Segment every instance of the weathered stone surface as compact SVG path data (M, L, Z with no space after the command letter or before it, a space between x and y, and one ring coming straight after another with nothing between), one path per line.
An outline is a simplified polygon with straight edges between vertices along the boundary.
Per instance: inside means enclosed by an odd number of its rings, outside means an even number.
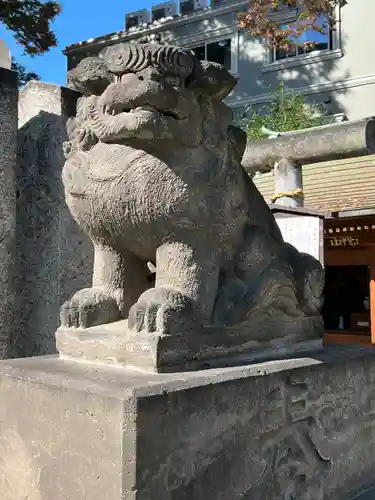
M92 244L77 226L65 204L61 173L64 162L63 145L67 139L66 126L67 118L75 112L77 94L71 90L37 82L31 82L20 92L19 105L19 153L17 215L17 256L19 270L17 284L17 330L19 334L14 356L32 356L56 352L53 332L58 327L59 309L61 304L80 288L91 285L93 254Z
M257 364L252 366L175 374L151 374L63 361L52 356L0 362L0 490L5 500L58 500L161 500L225 500L236 498L243 500L348 500L374 486L375 450L374 414L375 410L375 359L373 351L330 348L318 357Z
M170 336L146 335L143 331L133 336L127 326L127 320L86 328L72 328L61 326L56 333L56 345L61 357L67 359L85 361L117 366L128 367L154 372L173 372L248 364L260 360L281 359L297 353L310 353L322 350L322 340L318 340L309 320L286 325L290 331L283 336L265 340L263 329L249 339L249 332L214 328L195 332L188 335L183 334ZM273 323L272 328L278 330L278 325Z
M63 173L67 204L78 223L93 241L95 250L93 287L79 291L62 307L61 318L64 327L86 327L115 322L127 318L130 335L139 335L154 346L156 334L157 358L166 358L159 348L167 342L172 350L173 338L222 332L223 337L242 337L241 347L259 341L275 341L281 348L290 343L286 337L306 333L306 339L320 338L324 332L320 313L323 273L321 265L312 257L300 254L284 242L277 225L266 203L239 163L247 142L245 134L231 125L231 111L222 101L236 84L235 78L218 64L199 61L191 51L159 44L120 44L104 50L100 57L83 60L69 75L70 84L85 95L78 101L76 118L69 122L70 147ZM150 289L148 261L156 265L155 286ZM190 357L205 358L207 353L193 348ZM217 350L224 349L224 339Z
M17 76L15 72L0 67L0 360L9 357L12 345L15 341L14 307L16 290L14 282L17 271L15 265L16 212L16 175L17 153L17 119L18 113L17 109L18 87Z

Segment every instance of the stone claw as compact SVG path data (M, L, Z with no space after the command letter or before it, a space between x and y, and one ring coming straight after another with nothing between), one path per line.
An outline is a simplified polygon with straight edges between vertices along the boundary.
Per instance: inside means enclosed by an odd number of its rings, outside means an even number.
M113 293L99 287L97 288L87 288L79 291L68 301L63 304L60 310L61 325L66 327L87 328L98 325L114 322L122 319L122 315L121 311L119 298Z
M193 326L193 309L191 300L187 297L176 290L161 288L151 288L142 294L136 303L130 308L128 319L128 328L136 333L143 331L148 334L156 334L161 336L182 333Z

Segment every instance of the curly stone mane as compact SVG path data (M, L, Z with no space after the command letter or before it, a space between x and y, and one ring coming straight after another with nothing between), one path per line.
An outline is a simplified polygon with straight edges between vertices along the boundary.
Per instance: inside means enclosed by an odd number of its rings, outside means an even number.
M100 56L104 61L108 69L115 75L121 75L130 72L136 73L151 65L169 74L186 78L192 74L195 64L196 58L193 52L176 46L153 44L140 44L131 43L118 46L112 46L103 50Z

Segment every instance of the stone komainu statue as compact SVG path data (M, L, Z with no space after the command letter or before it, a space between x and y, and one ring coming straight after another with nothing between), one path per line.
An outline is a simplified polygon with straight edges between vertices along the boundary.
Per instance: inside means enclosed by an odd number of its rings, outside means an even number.
M96 249L92 288L80 290L61 309L61 319L64 326L87 327L128 318L128 330L134 334L143 333L164 336L198 334L210 331L224 334L222 338L233 339L239 334L246 345L256 346L265 341L277 346L287 342L308 340L322 335L323 327L320 311L323 282L323 270L319 262L284 242L275 220L266 203L240 164L247 140L243 131L231 125L232 112L222 101L234 88L237 80L220 65L197 60L192 52L178 47L154 44L119 44L106 49L98 56L85 59L69 74L69 85L83 93L77 104L77 115L68 124L69 141L63 175L67 203L74 218L91 239ZM150 284L148 262L156 267L155 282Z

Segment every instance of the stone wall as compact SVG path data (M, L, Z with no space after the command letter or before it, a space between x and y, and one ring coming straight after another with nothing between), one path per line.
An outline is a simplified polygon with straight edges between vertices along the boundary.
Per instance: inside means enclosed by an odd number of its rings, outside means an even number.
M68 89L32 81L20 92L19 103L19 158L17 172L17 261L18 265L16 323L19 338L12 354L16 357L32 356L55 353L55 331L58 325L60 305L79 289L90 285L93 255L92 243L80 230L72 218L65 204L61 173L64 162L63 144L67 139L65 128L67 118L74 115L78 94Z
M16 273L15 262L15 247L16 181L15 174L17 159L17 107L18 85L16 73L0 67L0 198L0 360L9 357L11 346L15 339L14 316L15 286L14 278Z

